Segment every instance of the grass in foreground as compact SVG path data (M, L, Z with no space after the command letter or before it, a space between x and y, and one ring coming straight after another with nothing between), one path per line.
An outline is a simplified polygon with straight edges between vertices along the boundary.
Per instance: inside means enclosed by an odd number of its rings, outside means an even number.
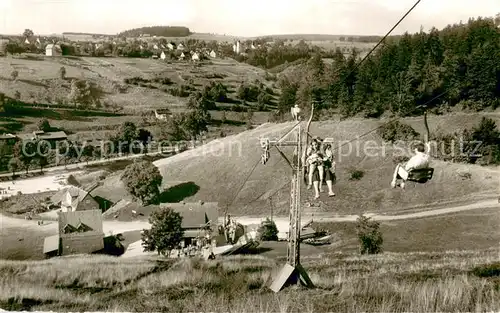
M153 258L135 259L126 259L98 256L80 256L36 262L1 261L0 266L0 308L11 310L45 310L68 311L82 310L89 311L154 311L177 312L201 311L268 312L382 311L386 312L407 311L420 312L443 311L498 311L500 307L500 276L499 250L484 250L437 253L412 253L404 254L390 253L373 256L361 256L350 254L327 254L303 258L303 264L317 288L313 290L299 290L291 287L275 295L266 286L282 265L283 260L269 259L257 256L233 257L212 261L189 259L167 261ZM473 270L479 266L484 270Z

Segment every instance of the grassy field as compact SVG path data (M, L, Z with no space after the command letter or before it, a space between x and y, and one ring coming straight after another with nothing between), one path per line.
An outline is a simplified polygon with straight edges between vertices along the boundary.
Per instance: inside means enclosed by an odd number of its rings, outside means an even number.
M272 259L259 256L236 256L208 262L194 259L167 261L157 258L126 259L98 256L76 256L38 262L28 261L22 262L0 261L0 307L7 310L104 311L222 312L226 311L243 312L323 312L332 311L351 312L355 311L376 312L497 311L500 307L498 250L485 250L436 253L388 253L372 256L361 256L348 253L324 254L302 257L302 263L317 288L303 291L291 286L276 295L266 287L277 273L283 263L283 258Z
M18 91L21 101L42 103L41 108L17 107L14 112L0 114L0 133L30 132L36 130L36 124L40 118L47 118L52 126L74 135L69 139L80 140L105 138L123 122L130 121L148 129L154 133L160 131L155 128L156 120L152 115L154 109L169 108L172 112L183 111L187 99L173 96L159 89L125 84L124 79L138 77L149 79L158 76L170 79L173 83L170 87L193 83L198 89L212 81L222 82L230 88L230 97L235 98L234 93L241 83L259 80L271 87L270 82L265 81L265 71L248 65L229 60L214 60L198 67L186 62L167 63L159 60L147 59L74 57L60 58L48 58L43 56L29 57L19 58L0 58L0 91L13 98ZM101 95L101 102L110 107L118 106L123 109L119 113L87 112L84 116L82 111L55 108L50 106L65 101L70 91L72 78L85 79L99 86ZM213 110L212 115L216 123L211 129L219 136L221 132L226 135L233 134L245 129L244 124L246 117L245 113L226 112L227 124L216 124L222 118L222 112ZM252 121L256 124L268 121L269 112L256 112ZM61 79L57 73L61 65L66 68L66 79ZM16 69L20 74L16 81L10 80L10 73Z

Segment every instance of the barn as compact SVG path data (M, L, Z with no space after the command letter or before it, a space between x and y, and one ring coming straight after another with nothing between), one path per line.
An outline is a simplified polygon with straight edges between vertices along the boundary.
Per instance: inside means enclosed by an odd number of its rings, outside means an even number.
M43 252L48 257L59 255L82 254L93 253L104 249L104 237L102 219L102 214L100 210L84 210L86 211L64 212L58 212L58 228L59 234L45 238Z

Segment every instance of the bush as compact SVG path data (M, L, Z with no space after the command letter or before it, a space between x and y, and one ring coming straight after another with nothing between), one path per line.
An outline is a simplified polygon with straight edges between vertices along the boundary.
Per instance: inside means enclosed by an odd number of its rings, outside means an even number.
M382 248L383 240L382 234L379 229L380 227L380 223L376 221L370 220L372 218L361 215L357 218L356 230L360 245L360 254L377 254L382 252Z
M491 264L487 264L475 267L471 272L476 276L481 277L500 277L500 262L499 262Z
M500 164L500 132L497 128L495 121L487 118L483 118L480 124L472 129L468 129L452 134L441 134L436 131L437 135L433 138L437 143L438 148L436 152L436 157L441 160L455 162L464 162L473 164L478 162L482 165Z
M364 175L364 171L355 169L352 169L349 171L350 175L350 180L360 180Z
M11 73L11 79L14 81L16 81L18 77L19 73L17 70L13 70Z
M384 141L395 143L393 142L400 140L404 141L413 140L419 137L420 134L413 129L410 125L405 124L398 121L394 121L394 122L386 124L379 128L378 132Z
M401 164L407 162L410 158L407 156L394 156L393 159L393 163L397 164Z
M262 222L257 231L257 236L258 240L263 241L277 241L278 239L278 230L276 225L274 221L273 221L268 218L266 218L266 220Z

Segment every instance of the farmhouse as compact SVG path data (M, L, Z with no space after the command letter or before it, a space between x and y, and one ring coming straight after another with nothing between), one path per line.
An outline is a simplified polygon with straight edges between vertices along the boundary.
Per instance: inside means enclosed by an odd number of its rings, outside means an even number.
M192 243L195 238L204 237L207 232L217 232L218 212L218 202L208 202L206 203L202 202L186 203L182 202L180 203L174 203L162 204L161 207L166 208L170 208L180 214L183 218L182 223L182 227L184 231L184 244L188 245Z
M177 47L177 50L182 50L180 51L184 50L184 46L181 42Z
M196 52L195 51L192 55L191 59L194 61L199 61L200 59L199 54Z
M68 139L67 134L63 131L49 132L37 131L32 132L34 133L22 134L18 135L19 140L24 140L28 141L33 140L43 140L49 142L52 148L55 148L57 142L64 141Z
M73 186L71 186L60 191L51 197L51 202L55 207L60 207L62 212L71 212L89 210L99 210L100 208L99 204L90 194L90 193L80 188Z
M213 50L211 50L211 53L210 51L209 55L211 58L216 58L217 55L215 51Z
M84 210L86 211L64 212L58 212L58 234L53 236L45 237L43 251L46 256L50 256L91 253L104 249L104 238L102 218L102 214L100 210Z
M62 50L60 46L56 44L48 44L45 49L46 53L46 56L61 56L62 54Z
M160 55L160 59L165 60L166 59L166 55L164 51L162 51Z
M184 52L183 54L182 52L179 58L180 60L184 60L185 56Z

